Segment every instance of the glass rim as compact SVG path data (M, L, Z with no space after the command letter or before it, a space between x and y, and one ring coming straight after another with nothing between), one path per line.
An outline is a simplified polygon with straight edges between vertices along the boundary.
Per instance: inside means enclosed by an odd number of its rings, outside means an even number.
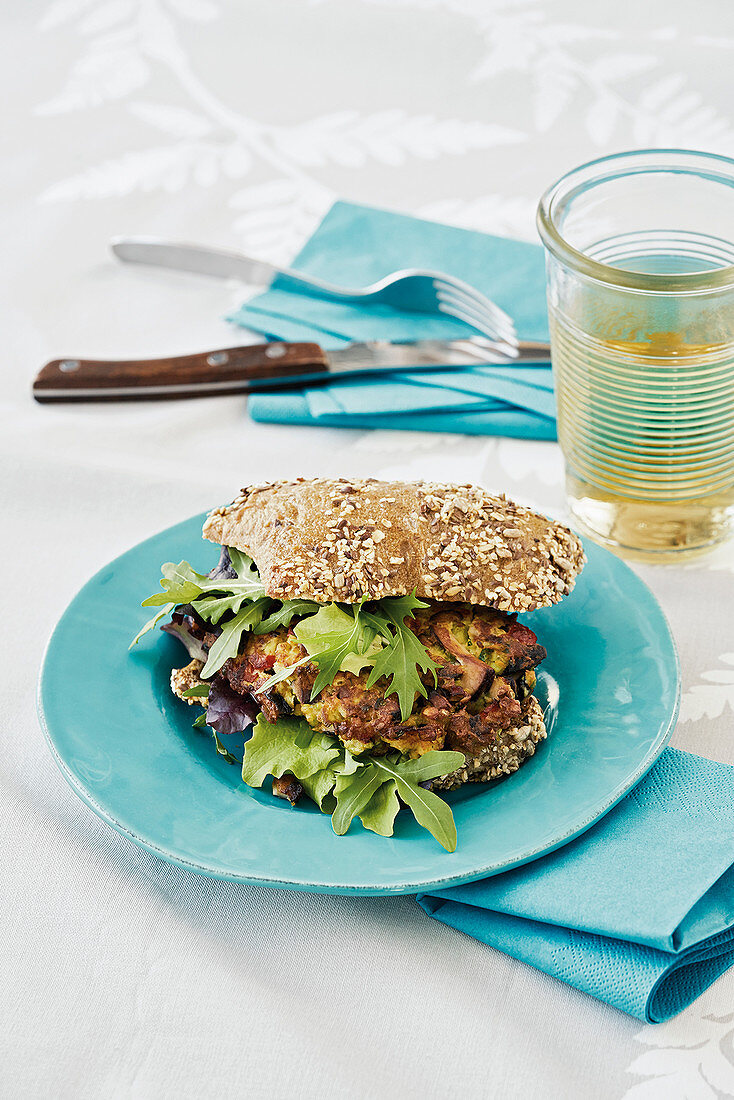
M706 271L680 274L642 273L628 271L593 259L569 243L557 228L556 215L559 204L592 187L622 174L650 174L668 170L681 174L700 175L729 184L734 190L734 158L708 152L678 148L632 149L594 159L571 169L548 187L541 197L537 210L537 227L544 245L551 254L574 270L596 281L625 288L656 293L698 292L724 288L734 284L734 263ZM604 170L619 165L625 171L609 174ZM630 167L635 157L642 162L637 168ZM727 170L716 172L711 170L718 166Z

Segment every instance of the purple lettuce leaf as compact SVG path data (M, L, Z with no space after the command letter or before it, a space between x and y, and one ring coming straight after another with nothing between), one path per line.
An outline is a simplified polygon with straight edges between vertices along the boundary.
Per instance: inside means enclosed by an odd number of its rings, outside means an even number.
M207 652L203 646L203 638L207 628L202 625L193 614L188 614L189 608L185 605L176 609L171 616L171 621L161 626L161 630L178 639L185 647L190 657L206 662L207 658ZM208 629L215 631L214 626Z
M215 567L209 572L208 577L213 580L226 579L237 579L237 573L232 565L228 548L222 545L219 561Z
M255 721L260 709L254 699L249 695L243 695L233 690L224 676L218 674L211 683L206 713L206 723L220 734L230 734L243 731Z

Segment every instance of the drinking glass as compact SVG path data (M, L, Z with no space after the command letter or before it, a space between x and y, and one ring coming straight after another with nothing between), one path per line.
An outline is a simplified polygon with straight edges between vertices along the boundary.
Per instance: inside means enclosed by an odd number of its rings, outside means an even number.
M731 535L734 524L734 159L686 150L641 150L601 158L570 171L548 189L539 204L538 227L546 249L548 299L559 439L565 460L567 492L576 524L593 538L628 556L670 560L701 551Z

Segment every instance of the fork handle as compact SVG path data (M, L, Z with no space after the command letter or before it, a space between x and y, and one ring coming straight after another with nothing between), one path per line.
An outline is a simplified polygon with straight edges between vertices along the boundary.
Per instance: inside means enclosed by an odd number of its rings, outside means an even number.
M115 237L111 242L112 251L121 260L217 277L238 279L250 285L267 286L277 279L279 289L296 289L309 295L335 301L349 301L363 296L362 291L343 288L287 268L277 266L233 250L218 249L181 242L168 242L157 238L137 237Z

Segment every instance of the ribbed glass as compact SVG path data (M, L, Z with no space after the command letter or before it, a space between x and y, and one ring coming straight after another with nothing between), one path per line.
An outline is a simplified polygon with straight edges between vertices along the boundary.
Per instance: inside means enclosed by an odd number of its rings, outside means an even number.
M537 221L547 250L548 297L560 443L565 457L570 504L578 522L595 538L630 552L672 554L701 549L730 535L734 521L734 160L672 149L609 156L575 170L553 185L542 198Z

